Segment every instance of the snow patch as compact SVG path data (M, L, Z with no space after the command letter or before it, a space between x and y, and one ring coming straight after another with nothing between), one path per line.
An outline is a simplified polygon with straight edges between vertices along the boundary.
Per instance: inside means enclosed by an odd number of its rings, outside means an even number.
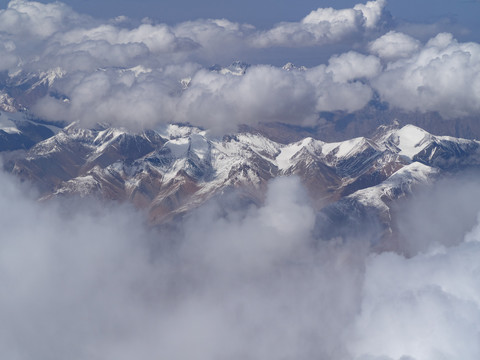
M190 144L189 151L193 153L201 160L205 160L208 156L210 153L210 147L209 143L205 137L199 134L192 134L189 139Z
M177 138L179 139L174 139L167 142L164 146L170 149L172 156L177 159L184 157L186 157L188 152L189 146L189 138Z
M311 138L306 138L298 142L284 146L281 150L280 154L276 158L277 165L280 170L284 171L295 165L297 161L295 161L295 156L300 153L302 149L304 149L313 155L317 155L317 152L321 151L325 143Z
M185 125L173 124L167 124L169 125L162 126L157 129L156 130L159 135L167 139L174 139L187 137L193 134L205 134L205 132L198 128L190 126Z
M102 153L110 143L116 139L117 137L126 133L126 130L122 129L112 128L102 131L100 131L94 140L95 145L96 144L101 144L101 145L97 147L95 152L98 154L98 153Z
M421 151L429 144L433 137L433 136L424 130L415 126L411 125L407 125L395 132L393 136L395 145L400 149L399 155L402 155L409 158L410 160L417 154Z
M367 141L364 137L360 137L349 140L341 142L331 143L325 143L322 148L322 152L325 156L329 155L333 155L338 158L343 158L351 156L357 153L361 150L361 146Z

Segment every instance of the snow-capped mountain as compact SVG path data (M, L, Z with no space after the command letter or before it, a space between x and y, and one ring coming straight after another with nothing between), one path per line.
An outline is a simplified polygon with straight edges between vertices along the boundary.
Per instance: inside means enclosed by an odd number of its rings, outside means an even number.
M10 161L7 166L16 176L39 184L44 199L69 195L88 196L132 202L138 207L148 209L152 223L161 223L192 210L214 196L220 196L236 188L247 202L261 203L269 180L276 177L295 175L302 179L316 208L321 211L319 229L330 235L329 225L374 212L387 232L391 202L406 195L417 185L431 182L440 174L480 164L480 142L444 136L435 136L413 125L401 126L397 124L381 126L371 138L359 137L346 141L330 143L308 137L294 143L280 144L256 132L242 132L218 138L200 129L185 125L170 125L163 128L136 133L117 128L83 129L74 123L47 139L40 141L23 156Z

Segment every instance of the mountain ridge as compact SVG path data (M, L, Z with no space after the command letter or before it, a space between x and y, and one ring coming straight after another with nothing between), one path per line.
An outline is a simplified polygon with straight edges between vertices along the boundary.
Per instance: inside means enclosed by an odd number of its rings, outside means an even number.
M132 202L136 206L147 210L151 224L161 224L182 216L214 197L233 190L241 192L246 200L257 204L262 203L267 184L271 179L281 176L299 176L305 186L316 209L325 212L346 202L358 207L371 208L388 219L390 203L408 194L415 185L434 181L438 174L480 165L480 141L433 135L414 125L401 126L395 122L390 125L381 125L371 138L359 137L339 142L326 142L309 137L287 144L282 144L269 139L258 132L244 132L216 137L201 129L185 125L167 125L162 128L135 133L121 128L84 129L77 124L71 124L47 139L38 142L21 156L9 162L6 167L20 179L34 182L40 187L42 200L63 196L94 196L103 199Z

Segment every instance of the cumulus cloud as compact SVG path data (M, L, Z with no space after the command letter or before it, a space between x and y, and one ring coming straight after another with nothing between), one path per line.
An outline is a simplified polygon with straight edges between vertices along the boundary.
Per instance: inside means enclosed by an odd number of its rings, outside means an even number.
M184 92L177 106L178 112L177 116L180 121L188 121L209 127L216 126L235 126L242 123L257 123L261 121L269 121L282 120L288 122L305 120L312 116L315 109L316 100L314 96L315 90L312 83L307 82L303 74L298 72L289 72L269 66L256 66L247 70L245 76L224 75L203 70L198 72L192 79L191 86Z
M373 81L373 85L380 93L384 100L395 106L408 110L431 111L437 111L445 117L458 117L480 113L480 105L478 101L480 94L480 45L476 43L458 43L451 34L443 33L434 37L410 57L389 63L386 69L378 78Z
M234 131L241 124L256 124L263 121L280 121L288 123L311 124L317 120L319 111L343 110L352 111L362 108L372 97L371 88L357 80L376 71L378 63L374 57L353 53L335 58L328 67L322 65L311 69L287 71L276 67L260 65L249 67L243 76L206 70L192 64L188 64L152 71L140 68L119 71L118 69L101 70L90 74L80 73L57 82L56 89L68 97L68 101L52 97L44 97L32 109L39 115L54 120L79 121L88 127L103 122L129 127L152 127L160 123L176 122L189 123L222 132ZM180 79L187 79L188 87L183 89ZM354 60L363 65L362 69L353 67Z
M158 25L142 24L134 29L119 28L112 25L101 25L95 28L83 29L74 29L67 33L57 37L61 44L81 43L87 41L105 41L112 45L121 44L137 43L146 45L150 51L154 53L171 52L182 50L188 50L199 46L195 42L188 38L178 38L168 26L162 24Z
M317 111L332 111L339 110L354 111L363 108L371 98L372 94L371 88L359 81L348 81L353 72L345 71L349 67L341 66L329 66L321 65L308 71L305 75L315 86L317 99L316 108ZM341 81L335 81L334 79L343 80Z
M309 14L299 22L281 23L269 30L255 35L252 41L253 45L259 47L281 46L294 47L320 45L338 41L376 27L381 19L383 9L386 3L384 0L369 1L365 4L357 4L351 9L344 9L338 10L331 8L320 8L314 11Z
M377 57L373 56L366 56L356 52L351 51L330 58L327 70L333 74L333 80L339 82L345 82L357 79L369 79L374 77L380 73L382 69L381 63Z
M316 121L318 111L331 110L357 110L367 103L373 91L365 84L356 81L375 70L375 58L354 53L335 57L328 68L321 65L306 71L287 72L267 65L252 66L243 77L212 73L206 70L211 63L250 51L256 51L252 41L264 36L251 25L235 23L225 19L211 19L190 21L171 26L151 22L133 25L124 18L103 23L98 20L76 13L63 3L42 3L23 0L13 0L5 10L0 10L0 39L4 45L0 50L2 57L0 69L7 70L14 82L24 82L23 77L41 76L39 83L47 84L53 97L47 96L38 100L31 108L37 115L53 120L79 121L88 126L104 121L113 125L142 128L162 123L180 121L227 131L234 130L240 124L255 124L261 121L280 121L304 124ZM379 0L357 5L352 9L317 9L293 27L315 29L317 38L327 36L329 42L342 40L344 36L376 27L381 18L384 1ZM311 46L308 42L294 40L296 46ZM320 34L318 29L326 27L330 35ZM261 47L278 46L272 43Z
M377 26L382 17L384 9L386 5L387 1L385 0L377 0L373 1L369 1L364 4L360 3L354 6L353 10L361 11L364 18L364 22L365 22L364 26L369 29Z
M104 23L92 18L75 12L65 4L58 2L45 4L26 0L11 0L6 9L0 10L0 37L14 41L20 41L24 46L18 49L24 63L34 62L38 68L42 63L49 63L50 67L61 66L57 61L69 53L71 58L76 56L91 57L98 61L91 64L91 72L96 67L109 66L105 58L111 59L110 52L121 58L129 58L133 61L148 61L162 64L188 60L209 62L228 57L225 53L235 56L239 56L251 47L290 46L310 46L312 41L319 44L338 41L357 32L373 28L378 24L384 5L384 0L371 1L366 4L358 4L352 9L335 10L330 8L316 10L306 17L301 22L281 25L264 33L257 30L252 25L235 23L225 19L211 19L190 21L171 26L163 24L145 23L138 25L131 25L125 17ZM299 28L289 34L281 35L283 27ZM280 38L274 41L268 40L269 34L279 33ZM138 56L140 47L146 48L149 52ZM164 59L158 59L160 54ZM116 66L114 60L112 66Z
M480 251L480 225L466 224L455 241L439 242L423 252L412 252L409 257L393 253L370 253L368 241L342 239L326 242L312 237L315 215L298 180L294 178L278 179L270 184L264 206L230 210L214 202L204 206L184 221L181 232L162 234L144 226L141 215L129 207L107 205L88 200L80 203L67 200L40 204L9 176L0 173L0 223L2 230L0 241L0 268L2 276L0 299L0 351L6 357L18 359L82 359L89 357L106 359L155 358L252 358L275 359L284 356L297 359L330 358L351 360L380 359L430 359L447 358L477 359L480 353L477 340L480 317L480 296L478 278ZM479 209L467 206L469 217ZM464 184L470 190L474 185L470 180ZM442 192L440 187L431 202Z
M419 41L405 34L394 31L391 31L375 40L369 44L369 48L372 53L376 54L383 59L390 60L394 60L401 58L409 57L419 49L420 45Z
M4 32L8 35L23 38L35 38L44 39L59 31L66 30L72 27L80 24L89 18L74 12L71 8L64 4L59 2L45 4L33 1L19 0L11 0L6 9L0 9L0 31Z

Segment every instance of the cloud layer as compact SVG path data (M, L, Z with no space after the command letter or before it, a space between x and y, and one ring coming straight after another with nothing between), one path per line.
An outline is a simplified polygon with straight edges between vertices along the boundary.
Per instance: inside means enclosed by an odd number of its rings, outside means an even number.
M8 70L11 77L38 74L50 85L56 96L40 99L33 109L37 114L50 120L82 121L89 126L102 122L134 127L153 126L159 123L182 121L225 131L235 129L238 124L277 120L295 123L308 123L315 119L318 110L355 110L365 105L371 95L371 90L348 75L337 75L338 66L327 69L324 64L307 71L286 71L270 66L252 66L243 77L208 72L205 65L239 56L246 51L277 46L302 47L342 41L355 34L369 31L380 22L384 1L373 1L344 10L318 9L299 22L289 24L306 32L313 31L315 39L300 40L287 33L277 36L277 42L270 42L268 33L258 31L251 25L234 23L224 19L211 19L186 22L173 26L148 22L132 26L127 18L120 18L104 23L77 13L62 3L45 4L22 0L13 0L5 10L0 10L1 27L0 39L3 43L1 69ZM280 24L270 31L279 33L285 24ZM181 84L191 84L187 89Z
M81 73L57 82L56 88L70 99L66 102L49 96L41 100L32 108L36 113L53 120L79 121L91 126L100 121L126 126L154 126L159 123L184 122L222 131L234 131L239 124L256 124L261 121L282 121L287 123L306 124L315 123L319 111L345 110L352 111L362 108L372 97L372 89L356 79L379 72L379 62L376 58L352 52L332 59L329 66L322 65L306 70L287 71L276 67L260 65L250 67L243 76L213 72L191 64L167 67L161 70L152 70L138 67L120 71L116 69L102 70L87 74ZM362 64L363 69L352 67L352 60ZM181 77L189 87L182 89Z
M131 25L126 17L115 18L108 23L100 23L95 19L76 13L66 5L58 2L46 4L23 0L11 0L6 9L0 10L0 29L3 38L9 38L13 41L20 42L31 41L49 49L47 53L23 54L26 62L34 61L36 66L41 66L38 57L47 57L46 61L53 61L51 52L72 53L83 51L97 62L92 66L102 66L103 58L113 48L121 48L126 60L134 61L138 65L137 53L131 50L133 45L147 48L148 54L142 54L142 60L153 62L158 65L169 61L191 59L211 61L211 57L221 58L220 54L226 51L237 54L249 47L270 47L278 45L293 47L300 47L342 41L347 37L377 27L381 19L385 1L379 0L357 5L352 9L336 10L329 8L316 10L299 22L289 24L305 32L314 34L303 36L307 38L313 36L317 40L307 39L300 41L302 36L294 36L288 33L277 35L277 41L270 42L266 33L258 31L251 25L230 22L226 19L212 19L184 22L172 27L164 24L145 23L137 25ZM282 33L281 28L286 25L280 24L270 32ZM76 70L75 63L65 70ZM112 65L107 61L104 66Z
M478 279L480 248L480 225L474 225L478 206L459 206L473 220L462 227L458 239L430 238L423 252L411 252L408 258L395 253L370 254L368 241L341 239L329 243L311 237L316 217L297 178L278 179L271 183L263 207L229 211L214 202L202 207L186 221L181 232L160 234L143 226L141 216L128 207L107 207L91 201L40 204L8 176L0 173L0 222L2 229L0 244L1 291L0 296L0 352L10 359L70 359L99 358L103 359L158 358L238 359L251 358L276 359L283 357L299 359L324 358L349 359L431 359L448 358L477 359L480 353L477 340L480 298ZM448 183L410 207L434 205L452 184ZM402 222L404 231L420 226L420 217ZM445 209L444 216L461 217L458 212ZM471 189L476 185L469 180L462 184ZM467 196L460 187L455 187L460 197Z
M409 111L436 111L446 118L479 115L480 109L477 100L480 94L480 45L476 43L460 43L447 33L440 33L425 43L391 28L393 24L386 22L385 1L379 0L356 5L349 9L318 8L298 22L281 23L268 30L260 31L251 25L235 23L225 19L212 19L189 21L172 26L146 21L133 25L128 18L122 17L105 22L77 13L62 3L45 4L22 0L13 0L0 13L0 70L7 71L11 82L16 83L37 74L53 95L39 99L31 109L38 115L51 120L79 121L90 127L98 122L137 128L150 127L169 122L187 122L222 132L235 130L239 124L256 124L263 121L279 121L297 124L315 124L321 111L355 111L367 105L374 93L392 106ZM286 70L269 65L254 64L241 76L227 72L210 71L209 66L214 63L227 63L243 55L296 52L295 48L307 48L321 52L327 44L349 45L356 50L331 55L327 63L307 68L290 68Z

